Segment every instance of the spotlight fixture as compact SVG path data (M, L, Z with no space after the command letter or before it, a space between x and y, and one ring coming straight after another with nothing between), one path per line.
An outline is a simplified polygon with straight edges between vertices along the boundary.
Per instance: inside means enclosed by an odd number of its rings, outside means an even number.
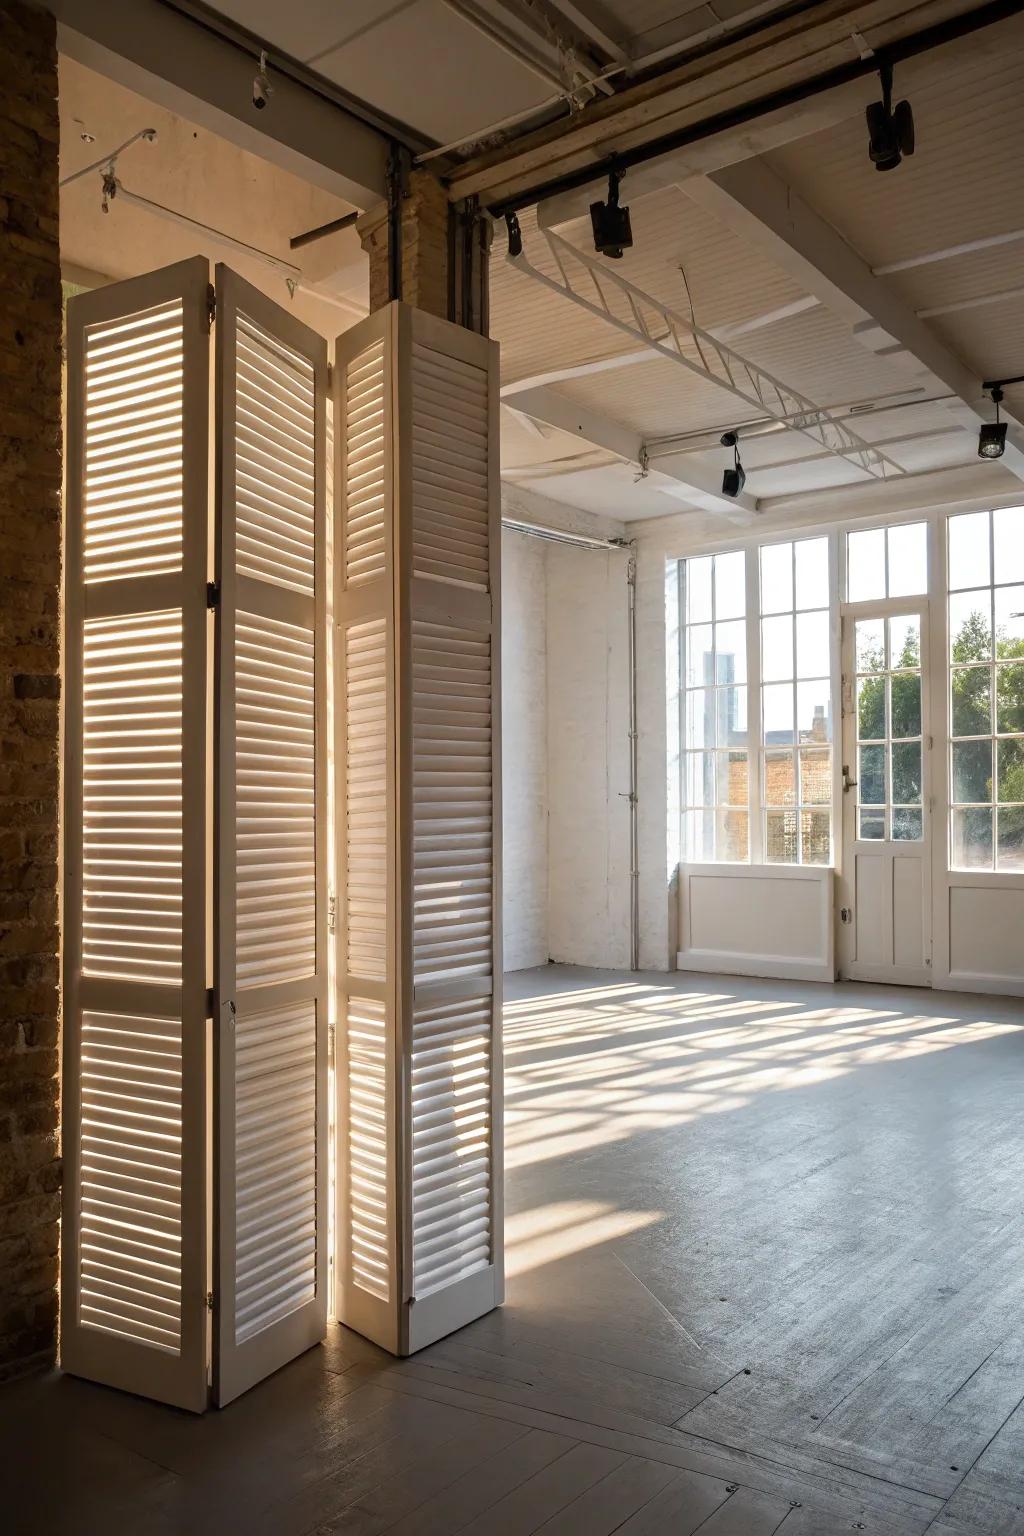
M866 118L869 134L869 156L877 171L889 171L899 166L904 155L913 155L915 148L915 133L912 109L908 101L903 100L892 106L893 69L891 64L882 63L879 71L882 90L882 101L869 104L866 109Z
M266 50L262 50L260 54L258 69L253 81L252 94L252 104L255 109L262 110L267 106L269 99L273 92L273 87L269 81Z
M999 405L1004 396L1000 385L992 385L990 392L995 407L996 419L994 423L983 423L979 431L978 456L985 459L999 459L1004 453L1007 431L1007 424L999 421Z
M510 211L505 214L508 240L508 254L510 258L515 258L521 255L523 250L523 242L521 228L516 211Z
M590 205L590 211L595 249L598 253L614 259L620 259L625 249L633 246L629 208L619 206L620 173L612 168L609 174L608 197L607 202L596 201Z
M734 468L726 469L723 474L722 491L723 495L735 498L742 492L746 481L746 475L740 460L740 456L738 444L738 433L734 431L728 431L723 434L720 439L722 446L733 449L734 455Z

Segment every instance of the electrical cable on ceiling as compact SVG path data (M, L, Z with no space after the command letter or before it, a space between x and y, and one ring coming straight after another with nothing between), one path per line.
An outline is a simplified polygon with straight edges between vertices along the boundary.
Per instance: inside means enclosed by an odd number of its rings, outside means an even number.
M95 171L104 170L113 175L119 157L137 142L144 141L152 143L158 138L156 128L147 127L138 131L113 150L79 170L70 174L59 182L60 188L64 188Z

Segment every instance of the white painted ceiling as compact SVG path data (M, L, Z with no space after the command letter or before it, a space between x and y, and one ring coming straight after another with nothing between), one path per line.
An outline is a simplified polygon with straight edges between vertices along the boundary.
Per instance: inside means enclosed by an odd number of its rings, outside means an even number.
M713 481L729 460L717 436L755 414L723 388L652 352L638 357L638 343L509 266L499 228L492 258L491 329L502 345L502 471L510 484L625 521L675 515L692 505L680 481L694 465ZM715 217L692 182L630 200L627 176L622 199L631 203L635 247L610 268L703 328L720 333L744 356L822 406L849 416L858 433L897 462L920 506L969 481L1000 498L1024 489L1003 464L978 464L975 431L898 359L867 350L841 315L812 300L796 279ZM899 67L896 94L911 97L917 122L918 151L895 172L881 176L870 166L861 114L770 154L768 163L875 268L1024 226L1024 17ZM472 26L451 0L290 0L218 0L217 9L262 39L430 138L446 141L479 133L497 120L552 100L552 85ZM137 147L121 169L127 185L287 258L289 236L338 215L345 205L226 145L65 61L62 71L63 156L70 169L160 116L158 144ZM1024 373L1024 241L914 267L881 278L975 373L986 378ZM69 188L61 208L66 260L117 277L188 253L189 236L126 207L101 215L92 182ZM742 439L749 491L766 501L832 496L844 487L871 497L871 479L794 431L773 428ZM334 295L333 305L300 294L295 307L329 336L344 328L365 301L365 263L352 236L304 253L310 279ZM683 0L602 0L600 15L633 56L671 43L710 24L711 12ZM650 475L593 442L518 413L514 389L529 384L552 387L573 410L611 421L647 444ZM556 272L534 216L521 216L526 253L541 270ZM563 225L559 234L585 251L593 251L588 220ZM284 300L282 280L255 266L244 274ZM718 16L745 11L747 0L714 0ZM75 143L79 130L95 132L96 146ZM1007 404L1024 413L1022 393L1007 392ZM974 305L973 300L1006 292L1001 303Z

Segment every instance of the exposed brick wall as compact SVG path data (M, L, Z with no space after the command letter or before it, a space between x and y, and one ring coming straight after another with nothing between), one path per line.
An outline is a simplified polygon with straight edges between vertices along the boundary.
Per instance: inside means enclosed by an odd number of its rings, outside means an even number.
M441 318L448 316L448 198L441 184L425 170L415 170L410 174L408 192L402 203L402 298L409 304ZM381 206L365 215L359 226L363 245L369 256L369 308L372 313L385 306L389 299L388 272L388 230L386 210Z
M44 12L0 0L0 1378L52 1358L55 1340L60 1168L58 1153L58 914L57 903L59 675L61 300L58 231L58 133L55 22Z

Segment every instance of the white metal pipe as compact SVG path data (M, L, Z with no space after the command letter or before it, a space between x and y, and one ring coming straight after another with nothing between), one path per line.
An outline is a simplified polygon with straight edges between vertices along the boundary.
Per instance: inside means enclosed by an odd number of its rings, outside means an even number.
M501 522L503 527L512 531L558 543L607 551L623 551L626 547L623 541L612 539L601 539L580 533L576 533L503 515Z

